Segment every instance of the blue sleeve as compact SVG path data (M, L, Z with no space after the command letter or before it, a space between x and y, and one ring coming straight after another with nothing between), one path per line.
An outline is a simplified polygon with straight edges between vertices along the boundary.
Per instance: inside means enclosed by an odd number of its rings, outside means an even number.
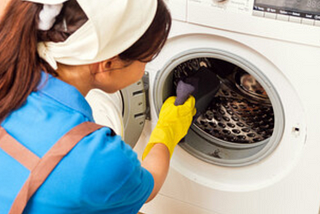
M145 169L137 166L133 172L121 187L113 193L109 200L109 203L114 205L112 210L116 213L128 213L137 214L140 209L149 197L153 189L154 184L152 175ZM120 203L121 207L117 207Z
M150 172L143 168L135 153L130 146L126 144L122 141L120 136L112 136L109 134L106 135L104 130L99 130L98 133L95 133L94 140L97 144L95 150L91 152L90 159L88 159L87 167L88 171L83 178L86 186L83 193L87 195L84 199L94 212L95 209L99 213L106 213L129 214L131 213L136 214L148 198L153 190L154 182L153 178ZM98 138L100 142L96 142L97 138Z

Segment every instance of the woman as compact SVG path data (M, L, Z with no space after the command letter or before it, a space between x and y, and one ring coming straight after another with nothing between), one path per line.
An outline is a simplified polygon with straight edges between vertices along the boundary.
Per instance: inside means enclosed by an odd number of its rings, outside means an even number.
M153 59L164 45L170 28L171 18L162 0L12 0L9 4L0 24L0 119L1 123L0 134L0 213L118 213L137 213L144 203L154 198L164 182L169 165L170 157L176 145L187 132L195 112L194 105L194 98L190 97L183 106L174 106L174 97L169 98L163 105L157 125L144 152L142 164L138 161L136 153L127 145L109 127L101 127L93 123L92 112L84 97L91 89L96 88L108 93L113 93L137 81L143 76L145 64Z

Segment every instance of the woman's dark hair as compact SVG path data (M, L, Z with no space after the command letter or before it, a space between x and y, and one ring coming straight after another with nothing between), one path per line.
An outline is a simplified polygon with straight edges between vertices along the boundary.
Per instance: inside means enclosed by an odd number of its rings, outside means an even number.
M24 103L31 92L36 91L41 77L41 70L56 76L58 75L54 69L46 62L39 57L37 53L37 43L43 41L63 42L71 35L87 21L87 17L78 4L76 0L70 0L66 2L53 27L47 31L39 31L37 28L39 21L39 14L42 9L42 5L29 2L15 0L11 0L4 13L0 25L0 121L6 117L10 112L18 108ZM155 57L160 51L167 39L171 26L171 16L162 0L158 0L158 8L154 20L146 32L138 41L125 51L119 55L120 60L133 61L138 60L143 62Z
M167 39L169 32L171 28L171 16L163 0L158 0L158 5L156 13L152 23L144 35L128 49L119 55L120 59L125 60L131 61L138 60L144 62L152 61L148 58L154 58L157 56L164 45ZM150 47L151 44L151 49Z

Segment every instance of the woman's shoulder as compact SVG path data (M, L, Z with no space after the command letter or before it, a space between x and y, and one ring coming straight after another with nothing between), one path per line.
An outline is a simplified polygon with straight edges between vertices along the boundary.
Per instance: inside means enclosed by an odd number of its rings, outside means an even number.
M111 129L107 127L103 127L82 139L70 154L65 160L67 165L66 169L71 169L77 166L77 175L73 175L79 182L79 189L82 193L81 195L85 197L83 200L91 203L103 203L116 191L117 191L123 187L126 182L132 182L133 177L139 178L146 173L141 166L136 153L132 149L131 147L122 140L120 136L113 134Z
M120 135L115 134L111 128L102 126L104 127L97 130L91 134L83 138L83 142L80 142L80 146L88 147L89 151L92 151L98 157L110 159L112 158L113 161L125 161L123 162L129 161L130 163L137 160L137 155L128 144L125 143Z
M74 155L82 157L79 164L85 164L86 172L90 172L90 176L95 177L100 176L104 177L104 183L107 180L112 181L125 179L125 175L129 175L135 168L141 166L137 156L136 152L133 151L131 147L122 140L121 136L114 134L110 128L106 127L103 127L83 138L74 149Z

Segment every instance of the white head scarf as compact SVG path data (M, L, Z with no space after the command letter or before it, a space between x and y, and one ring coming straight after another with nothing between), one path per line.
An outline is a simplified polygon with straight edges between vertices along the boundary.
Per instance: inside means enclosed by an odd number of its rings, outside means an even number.
M146 31L152 22L156 12L157 6L157 0L77 0L78 3L88 17L88 21L69 37L66 41L57 43L51 42L40 42L38 45L38 52L41 58L45 60L55 69L57 69L57 62L69 65L81 65L99 62L113 57L123 52L136 42ZM61 9L59 5L68 0L24 0L29 2L40 3L46 5L55 5Z

